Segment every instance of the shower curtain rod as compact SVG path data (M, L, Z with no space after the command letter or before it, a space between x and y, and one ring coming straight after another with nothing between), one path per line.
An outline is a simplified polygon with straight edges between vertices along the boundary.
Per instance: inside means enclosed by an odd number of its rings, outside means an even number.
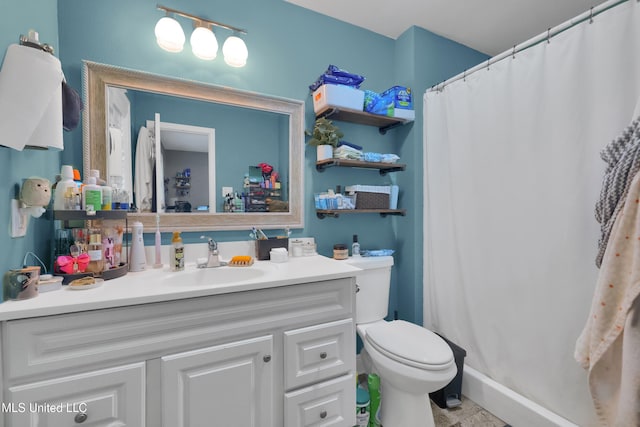
M448 85L461 79L464 79L471 74L483 69L487 69L492 65L510 56L514 57L518 53L535 46L543 42L550 42L551 38L587 20L593 23L593 18L602 13L621 4L632 0L618 0L616 1L609 1L596 6L585 12L555 27L549 28L546 32L532 38L518 45L481 63L476 66L431 87L426 92L436 91L441 92ZM635 1L640 2L640 0Z

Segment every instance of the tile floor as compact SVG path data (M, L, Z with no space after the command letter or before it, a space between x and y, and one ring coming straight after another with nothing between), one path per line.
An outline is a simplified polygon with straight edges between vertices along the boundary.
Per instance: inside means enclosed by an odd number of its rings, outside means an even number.
M443 409L437 406L435 403L431 402L436 427L505 427L506 423L495 416L469 399L463 396L461 405L450 409Z

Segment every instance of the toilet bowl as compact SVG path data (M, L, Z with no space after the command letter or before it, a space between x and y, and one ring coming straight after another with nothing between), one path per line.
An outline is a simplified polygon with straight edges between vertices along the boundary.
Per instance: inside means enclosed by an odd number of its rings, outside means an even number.
M420 326L401 320L385 321L388 309L388 296L390 281L390 272L393 261L393 257L350 258L349 262L364 270L356 275L357 292L356 297L356 329L365 346L360 355L368 372L376 372L381 378L381 421L384 427L434 427L434 422L428 394L444 387L455 377L457 370L452 350L444 340L432 332Z

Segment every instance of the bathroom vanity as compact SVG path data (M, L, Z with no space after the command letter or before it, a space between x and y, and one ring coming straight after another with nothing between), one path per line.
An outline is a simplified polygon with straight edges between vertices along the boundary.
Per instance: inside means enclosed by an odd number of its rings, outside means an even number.
M185 272L173 273L166 270L148 270L109 281L94 289L53 291L25 301L11 301L0 305L3 417L0 424L8 427L89 425L164 426L227 426L296 427L310 425L353 426L355 422L355 267L320 256L293 258L287 263L256 262L253 266L197 270L190 265Z

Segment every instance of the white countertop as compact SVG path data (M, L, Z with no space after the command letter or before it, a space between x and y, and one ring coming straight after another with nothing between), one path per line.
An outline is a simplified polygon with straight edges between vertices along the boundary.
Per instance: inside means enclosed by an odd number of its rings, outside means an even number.
M304 257L290 257L288 261L283 263L276 263L269 261L256 261L251 267L222 267L210 269L197 269L194 264L188 264L183 272L170 272L167 265L159 269L148 268L140 272L130 272L125 276L103 282L101 286L91 289L75 290L63 285L61 290L42 293L32 299L17 301L7 301L0 304L0 321L35 317L126 306L255 290L333 279L352 277L360 270L344 261L339 261L319 255ZM243 275L242 280L232 281L215 276L234 277L236 271L238 275Z

